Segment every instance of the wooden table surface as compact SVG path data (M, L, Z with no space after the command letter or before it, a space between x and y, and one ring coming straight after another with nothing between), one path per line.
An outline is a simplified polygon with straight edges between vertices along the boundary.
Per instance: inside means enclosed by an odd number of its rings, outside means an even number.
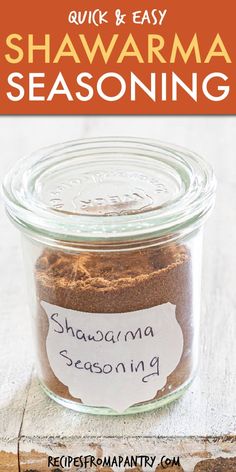
M128 417L94 417L72 412L61 407L46 397L39 387L34 370L34 359L29 310L28 311L19 233L7 219L1 205L0 284L1 326L0 341L0 472L48 471L47 456L68 454L76 456L83 454L105 455L112 454L154 454L158 456L180 456L184 472L193 472L195 465L201 460L236 456L236 118L232 117L71 117L1 117L0 122L0 175L2 176L15 160L40 146L63 140L102 135L136 135L156 138L186 146L207 157L214 167L218 180L217 202L215 210L205 228L203 259L202 314L201 329L201 355L198 375L184 397L167 407L151 413Z

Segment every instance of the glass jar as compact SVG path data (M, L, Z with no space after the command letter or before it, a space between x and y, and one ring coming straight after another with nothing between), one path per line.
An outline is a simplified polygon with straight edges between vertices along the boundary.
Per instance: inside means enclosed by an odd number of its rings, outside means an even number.
M20 229L23 235L24 257L29 286L30 307L34 329L38 378L45 392L60 404L78 411L99 414L125 414L152 410L178 398L190 384L196 371L198 358L201 264L201 228L214 203L215 181L211 167L199 157L189 151L150 140L120 137L82 140L46 148L18 162L6 177L3 187L7 212L11 219Z

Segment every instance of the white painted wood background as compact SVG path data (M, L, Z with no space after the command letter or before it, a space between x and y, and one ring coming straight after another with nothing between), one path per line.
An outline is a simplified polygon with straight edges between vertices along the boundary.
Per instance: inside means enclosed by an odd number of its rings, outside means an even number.
M30 319L27 303L19 234L7 219L1 205L0 214L0 311L1 315L0 336L0 449L0 472L48 471L45 455L75 454L132 454L181 455L184 472L192 472L195 464L202 458L223 456L228 457L236 456L236 147L236 118L232 117L0 117L0 173L1 177L18 158L42 146L65 140L106 135L126 135L150 137L176 143L188 147L205 156L213 164L218 180L217 202L216 208L205 229L203 265L203 289L201 343L201 360L198 376L185 396L177 402L159 411L131 417L110 418L86 416L66 410L52 402L41 392L33 371L33 355Z

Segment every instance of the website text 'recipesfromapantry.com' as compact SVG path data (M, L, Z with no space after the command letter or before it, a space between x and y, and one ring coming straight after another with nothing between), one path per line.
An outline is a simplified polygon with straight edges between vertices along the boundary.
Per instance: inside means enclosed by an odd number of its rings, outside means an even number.
M100 458L92 455L85 455L75 456L64 455L60 456L48 456L48 468L58 467L57 472L66 468L74 467L78 467L82 469L90 469L94 467L123 468L135 468L139 467L145 470L152 469L158 467L165 469L177 466L180 466L180 460L179 456L168 457L164 455L160 457L153 455L142 455L120 456L122 455L114 456L105 456Z

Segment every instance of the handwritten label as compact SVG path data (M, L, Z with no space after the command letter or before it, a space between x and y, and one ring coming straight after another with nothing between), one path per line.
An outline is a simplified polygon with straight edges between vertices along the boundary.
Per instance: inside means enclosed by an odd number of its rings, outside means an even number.
M61 382L68 387L70 394L75 398L80 398L83 403L90 406L109 407L120 413L135 404L153 399L158 391L166 385L167 377L174 371L180 360L183 350L183 334L175 314L175 305L168 303L147 309L119 314L106 314L88 313L62 308L43 301L41 303L47 315L49 323L49 328L46 345L49 362L54 373Z

